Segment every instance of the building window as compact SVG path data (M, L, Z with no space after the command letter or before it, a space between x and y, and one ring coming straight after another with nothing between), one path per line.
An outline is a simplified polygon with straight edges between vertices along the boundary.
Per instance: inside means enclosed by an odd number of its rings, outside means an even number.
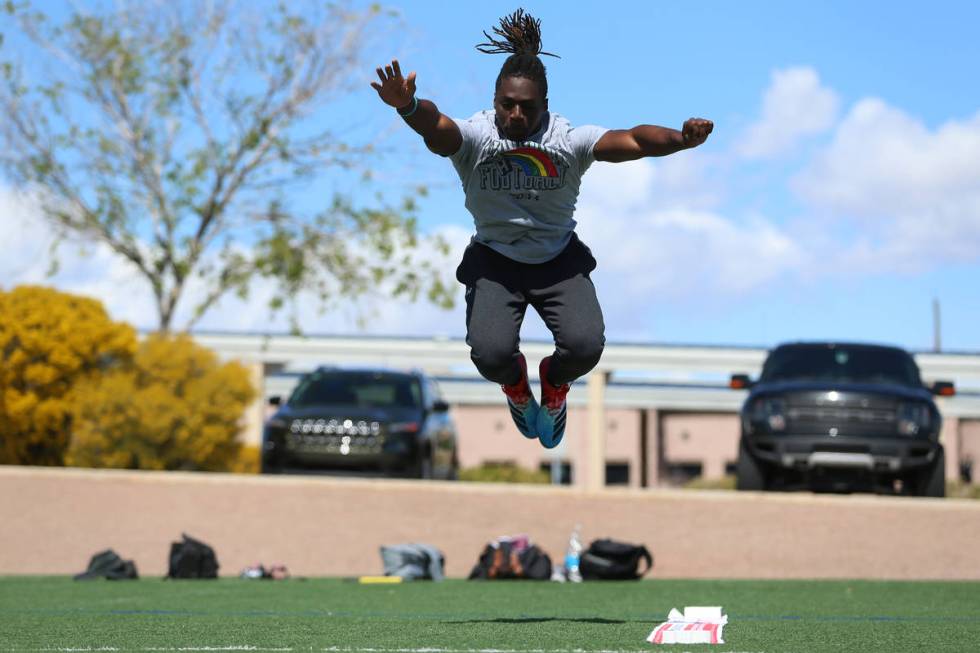
M628 463L617 462L619 463L607 463L605 467L605 485L610 486L629 485L629 477L630 467Z
M552 466L553 461L549 460L540 462L539 469L542 471L552 475L552 481L554 484L554 474L557 473L558 479L558 483L562 485L571 485L573 480L572 473L572 467L570 463L565 461L558 462L558 469L553 471Z

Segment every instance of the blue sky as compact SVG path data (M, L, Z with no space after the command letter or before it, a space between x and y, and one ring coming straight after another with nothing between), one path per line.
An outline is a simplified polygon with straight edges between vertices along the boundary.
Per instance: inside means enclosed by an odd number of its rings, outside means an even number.
M533 2L523 6L542 21L545 49L561 54L560 60L547 59L551 109L577 123L624 129L643 122L677 127L691 115L715 120L715 132L703 147L669 157L628 164L597 164L586 174L578 210L579 231L600 262L594 277L603 304L609 341L770 346L785 340L835 338L891 343L926 351L933 343L932 300L941 301L943 349L980 351L980 83L976 81L980 58L980 4L944 2L906 4L881 2L633 2L599 3ZM445 234L455 247L446 269L452 268L472 228L450 163L429 154L368 88L375 66L396 57L418 74L419 95L433 100L449 115L462 118L489 106L493 82L504 56L479 54L472 46L516 3L486 2L451 6L438 2L393 2L402 19L365 51L364 88L341 105L365 133L383 134L385 157L375 166L379 184L391 192L422 183L432 190L421 211L425 230ZM357 325L352 311L301 314L307 332L462 336L462 313L376 300L361 307L369 319ZM90 263L70 260L53 284L100 296L119 318L139 322L147 311L119 288L126 271L101 264L97 256ZM242 306L230 299L200 325L208 329L263 330L271 326L260 306ZM39 279L40 262L15 265L7 261L3 285ZM536 316L529 314L523 335L537 339L547 335ZM43 237L21 225L18 238L35 249ZM310 193L327 193L336 183L326 179Z

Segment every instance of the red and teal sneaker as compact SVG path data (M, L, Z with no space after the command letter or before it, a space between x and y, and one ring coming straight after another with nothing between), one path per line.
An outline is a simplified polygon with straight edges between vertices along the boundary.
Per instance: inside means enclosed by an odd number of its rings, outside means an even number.
M537 438L536 425L538 415L540 408L532 393L528 379L526 359L523 354L518 354L518 360L521 370L521 378L515 385L502 385L501 387L506 396L512 418L519 431L527 438L532 439Z
M570 384L565 384L561 386L552 386L547 379L547 375L551 360L551 355L541 361L539 369L542 391L542 398L541 407L538 413L536 425L539 440L544 447L549 449L553 448L559 444L564 434L567 414L566 405L566 396L570 388Z

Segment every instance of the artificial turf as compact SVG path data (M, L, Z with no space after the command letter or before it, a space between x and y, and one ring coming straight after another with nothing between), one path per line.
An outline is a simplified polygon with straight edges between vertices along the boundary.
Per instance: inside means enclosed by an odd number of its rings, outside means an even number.
M219 651L326 651L340 653L549 653L562 651L605 652L686 651L793 652L852 651L889 653L980 650L980 582L758 581L649 580L634 582L565 584L523 581L472 581L416 582L397 585L361 585L338 579L175 581L144 579L133 581L74 581L65 577L0 577L0 651ZM691 605L721 605L729 618L724 645L649 645L644 639L671 608Z

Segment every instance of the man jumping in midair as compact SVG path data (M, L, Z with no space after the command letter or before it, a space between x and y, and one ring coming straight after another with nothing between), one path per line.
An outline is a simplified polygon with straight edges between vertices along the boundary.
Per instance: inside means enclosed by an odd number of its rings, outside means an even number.
M461 180L466 198L465 205L474 217L476 231L455 276L465 286L467 340L473 362L483 377L502 386L517 428L527 438L538 438L547 449L559 444L565 431L567 393L571 382L597 366L605 343L603 318L590 273L597 265L588 247L577 238L573 216L582 176L593 161L620 162L667 155L702 144L713 130L713 122L695 117L684 122L681 130L643 124L626 130L609 130L594 126L572 127L567 120L548 110L546 70L538 55L556 56L541 51L540 21L518 10L493 29L499 40L484 32L489 42L476 46L482 53L510 53L496 79L493 108L461 121L443 115L432 101L416 98L416 73L403 77L398 60L376 71L381 81L372 83L380 98L400 115L434 153L450 158ZM555 352L540 362L541 406L536 402L528 380L526 359L519 350L519 332L528 305L533 306L555 338Z

